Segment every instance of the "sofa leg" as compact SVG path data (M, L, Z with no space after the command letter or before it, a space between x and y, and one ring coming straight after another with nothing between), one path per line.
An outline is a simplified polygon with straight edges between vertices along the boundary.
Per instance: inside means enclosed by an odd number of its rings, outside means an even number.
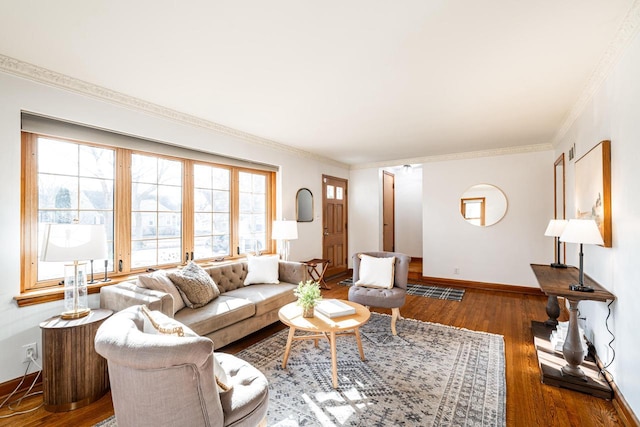
M396 322L398 319L402 319L402 317L400 314L399 308L392 308L392 314L391 325L392 333L393 335L397 335L396 326Z

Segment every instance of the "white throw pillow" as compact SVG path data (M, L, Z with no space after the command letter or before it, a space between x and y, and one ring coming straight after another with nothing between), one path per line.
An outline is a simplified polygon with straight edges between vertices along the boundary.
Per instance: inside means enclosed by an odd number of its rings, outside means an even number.
M271 284L279 284L279 258L276 254L275 256L248 256L247 260L248 262L248 272L243 285L260 284L264 283Z
M359 278L355 285L368 287L389 289L393 287L394 281L394 273L395 257L381 258L369 256L364 254L360 254Z

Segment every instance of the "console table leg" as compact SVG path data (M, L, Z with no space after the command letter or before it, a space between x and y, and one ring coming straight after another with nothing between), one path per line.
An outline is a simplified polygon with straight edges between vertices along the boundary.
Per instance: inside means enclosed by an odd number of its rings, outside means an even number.
M546 312L549 317L544 323L547 327L548 326L554 327L558 325L558 318L560 314L560 309L557 296L553 295L549 295L546 307Z
M578 305L579 301L575 300L569 299L570 311L570 316L567 335L563 348L563 353L565 360L567 363L562 369L562 374L570 375L582 379L586 381L586 377L580 366L584 359L584 353L578 325Z

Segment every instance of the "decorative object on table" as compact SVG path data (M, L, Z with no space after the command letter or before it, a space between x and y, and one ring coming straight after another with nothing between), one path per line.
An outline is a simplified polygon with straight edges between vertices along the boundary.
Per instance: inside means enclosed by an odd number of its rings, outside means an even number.
M104 280L103 278L102 282L108 282L112 280L108 278L108 259L105 259L104 262Z
M331 318L335 318L355 314L356 312L355 308L337 299L327 299L319 302L314 310L325 316Z
M86 260L105 259L108 255L106 241L106 231L104 225L92 225L75 223L69 224L45 224L42 252L40 259L45 262L72 262L72 264L65 264L64 269L64 290L65 311L61 314L62 320L74 319L87 316L90 312L87 301L86 263L79 262Z
M590 244L603 245L604 243L601 235L595 220L590 219L586 220L576 219L571 219L568 223L560 238L560 241L570 243L580 243L579 256L579 279L577 284L571 284L569 290L584 292L592 292L595 290L592 287L584 285L583 250L583 244Z
M319 303L322 298L319 284L311 280L307 280L306 282L300 282L294 291L294 295L298 298L296 304L303 308L303 317L310 318L314 317L314 307Z
M557 245L556 252L556 261L550 264L551 267L558 268L567 268L566 264L561 263L560 259L561 247L561 243L559 238L564 230L568 222L567 220L556 219L552 219L549 223L544 235L554 237Z
M575 187L576 219L594 219L597 225L605 247L612 247L611 191L611 168L610 141L604 140L575 162Z
M277 220L273 221L272 232L272 240L282 240L281 251L281 256L283 260L288 261L290 250L289 241L294 240L298 238L297 222L292 220Z

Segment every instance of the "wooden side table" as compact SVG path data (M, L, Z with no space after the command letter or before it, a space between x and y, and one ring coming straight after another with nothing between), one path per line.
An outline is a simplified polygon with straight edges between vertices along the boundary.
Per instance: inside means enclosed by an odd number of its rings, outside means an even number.
M64 320L59 316L53 317L41 323L43 354L43 396L45 409L52 412L60 412L73 410L87 405L101 398L109 389L109 382L107 368L107 361L95 351L94 340L98 328L114 311L103 309L94 309L88 316L78 319Z
M302 263L306 264L308 273L312 280L319 283L320 287L326 289L331 289L324 280L324 275L330 262L328 259L311 259Z

